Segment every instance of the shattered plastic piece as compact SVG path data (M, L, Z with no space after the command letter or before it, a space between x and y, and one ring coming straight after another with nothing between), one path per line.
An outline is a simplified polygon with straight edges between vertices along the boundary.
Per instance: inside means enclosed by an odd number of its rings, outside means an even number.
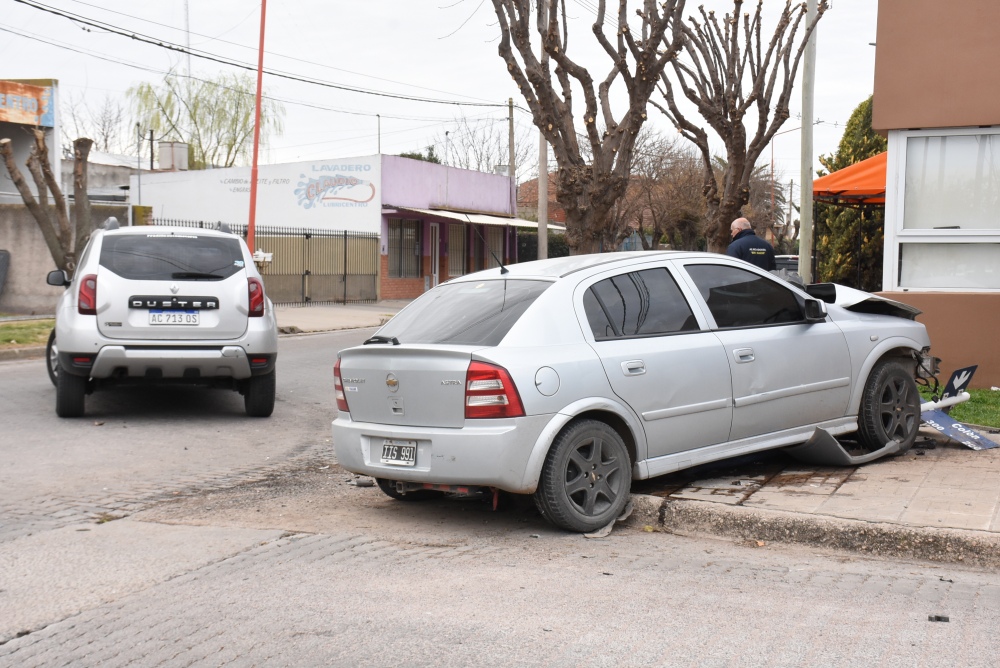
M948 616L940 615L928 615L928 621L933 622L949 622L950 620Z
M540 538L540 535L538 534L530 534L529 537L532 538Z
M585 538L603 538L608 536L611 532L614 526L615 522L613 521L604 527L596 531L584 534Z

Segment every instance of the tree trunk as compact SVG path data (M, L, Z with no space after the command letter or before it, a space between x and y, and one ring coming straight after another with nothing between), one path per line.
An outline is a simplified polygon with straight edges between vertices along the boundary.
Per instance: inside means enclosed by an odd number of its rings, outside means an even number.
M75 242L73 248L74 262L79 258L93 231L93 223L91 217L91 208L87 192L88 172L88 162L89 153L93 145L93 140L86 138L78 138L73 142L74 150L74 211L76 220L75 235Z
M29 211L35 219L47 246L58 268L71 271L66 265L66 260L60 240L45 208L41 206L35 198L15 162L10 138L2 138L0 142L0 151L7 169L15 186ZM38 195L47 201L48 195L43 187Z
M68 215L66 202L59 183L52 171L48 156L48 151L45 141L44 131L40 129L34 129L34 145L32 149L32 157L41 168L41 172L54 200L54 206L59 235L63 248L69 250L72 244L73 234Z

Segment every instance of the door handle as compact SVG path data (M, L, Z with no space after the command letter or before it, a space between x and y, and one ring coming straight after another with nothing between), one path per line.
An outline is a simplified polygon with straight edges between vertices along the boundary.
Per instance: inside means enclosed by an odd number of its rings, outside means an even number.
M646 372L644 361L640 360L631 360L620 363L624 374L632 376L645 374Z
M754 349L750 348L741 348L733 350L733 354L734 358L737 363L747 363L755 361Z

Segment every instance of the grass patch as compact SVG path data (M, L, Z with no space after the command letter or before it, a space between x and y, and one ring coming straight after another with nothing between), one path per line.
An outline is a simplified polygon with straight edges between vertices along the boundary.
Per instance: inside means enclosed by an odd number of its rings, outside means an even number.
M956 405L950 410L949 415L958 421L978 425L996 428L1000 428L1000 392L988 389L972 389L967 390L971 396L969 401ZM920 386L921 394L925 399L931 400L930 393Z
M0 349L43 345L47 343L48 337L54 325L54 319L44 319L40 320L26 320L12 321L0 323Z

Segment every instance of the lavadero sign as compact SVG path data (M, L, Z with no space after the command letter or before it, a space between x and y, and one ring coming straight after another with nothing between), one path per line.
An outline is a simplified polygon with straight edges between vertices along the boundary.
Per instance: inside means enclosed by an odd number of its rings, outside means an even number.
M376 187L372 179L372 165L364 162L354 164L312 164L310 174L301 174L294 192L299 205L306 209L318 207L366 207L375 199Z
M17 82L0 80L0 121L27 125L47 127L54 127L55 121L53 88L49 86L39 86Z

